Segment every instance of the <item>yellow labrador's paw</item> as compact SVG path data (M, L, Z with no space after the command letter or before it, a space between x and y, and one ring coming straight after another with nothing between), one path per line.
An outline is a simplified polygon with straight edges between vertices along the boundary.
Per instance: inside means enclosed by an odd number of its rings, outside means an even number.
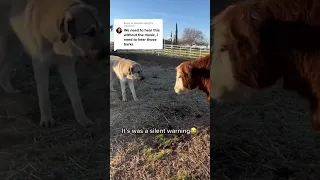
M86 128L87 128L95 124L95 123L88 118L86 117L81 117L83 118L78 118L77 121L80 125Z
M139 101L139 99L138 98L134 98L134 101Z
M53 127L55 123L55 120L51 117L41 117L40 124L41 127Z
M110 90L114 92L118 91L116 90L112 87L110 87Z
M123 98L122 100L123 102L127 102L128 101L127 98Z

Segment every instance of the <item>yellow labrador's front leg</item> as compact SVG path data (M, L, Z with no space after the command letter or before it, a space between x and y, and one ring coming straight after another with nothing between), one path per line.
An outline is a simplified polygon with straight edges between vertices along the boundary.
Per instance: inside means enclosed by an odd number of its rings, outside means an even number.
M55 121L52 116L51 102L50 98L49 89L49 64L44 63L43 61L39 61L33 58L32 62L34 71L35 80L37 85L37 90L39 105L41 115L40 126L45 127L53 126L55 122Z
M64 85L69 97L72 104L75 116L76 119L78 123L85 127L89 126L94 124L86 115L84 111L77 82L77 77L73 60L69 59L66 58L67 63L62 63L58 65L58 69L62 79L62 81Z

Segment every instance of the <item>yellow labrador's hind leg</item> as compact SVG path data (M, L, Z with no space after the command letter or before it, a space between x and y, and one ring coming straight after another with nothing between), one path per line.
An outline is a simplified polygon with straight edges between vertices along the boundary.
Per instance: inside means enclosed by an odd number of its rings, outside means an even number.
M12 86L11 81L11 73L13 69L16 64L21 63L21 59L20 59L23 52L23 49L20 43L15 34L11 31L6 38L7 39L1 39L1 43L0 48L1 48L0 67L0 84L4 91L8 93L13 93L20 92L20 90L17 90Z

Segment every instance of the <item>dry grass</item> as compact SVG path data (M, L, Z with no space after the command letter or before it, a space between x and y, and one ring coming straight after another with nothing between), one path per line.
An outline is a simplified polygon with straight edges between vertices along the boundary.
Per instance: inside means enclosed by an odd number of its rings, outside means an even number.
M39 128L39 121L40 119L36 89L31 66L29 61L25 61L23 65L16 69L16 72L13 77L13 83L17 88L22 90L22 93L12 94L0 93L0 179L104 179L108 174L107 169L108 133L109 125L108 104L107 86L106 79L107 75L106 62L97 62L90 64L79 63L78 70L80 88L83 97L84 105L89 117L101 126L87 131L78 125L74 118L73 110L59 76L56 72L52 72L51 79L51 93L53 112L57 125L52 128Z
M121 92L119 86L115 86L118 92L112 92L110 96L111 109L110 113L111 117L110 121L111 131L111 179L209 179L209 108L204 93L197 91L182 95L175 94L173 89L175 80L175 67L183 60L167 57L157 56L145 54L117 54L120 56L132 59L138 62L143 66L146 79L140 82L135 83L138 102L133 102L131 93L127 87L127 96L129 101L124 104L121 100ZM165 135L161 134L135 134L131 133L125 134L121 133L122 128L140 130L151 129L189 129L192 127L197 127L199 132L196 136L188 134Z
M306 102L299 98L293 93L273 90L253 100L244 104L232 104L221 106L211 107L211 121L213 129L211 135L212 140L211 149L213 172L212 171L213 178L224 180L235 179L244 180L253 180L260 179L264 180L279 179L302 180L316 180L320 179L320 142L319 135L312 132L308 108Z

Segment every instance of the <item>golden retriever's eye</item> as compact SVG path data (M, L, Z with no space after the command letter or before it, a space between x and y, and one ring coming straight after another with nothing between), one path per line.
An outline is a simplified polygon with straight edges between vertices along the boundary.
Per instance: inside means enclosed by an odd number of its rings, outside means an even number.
M137 71L137 73L140 73L140 71Z

